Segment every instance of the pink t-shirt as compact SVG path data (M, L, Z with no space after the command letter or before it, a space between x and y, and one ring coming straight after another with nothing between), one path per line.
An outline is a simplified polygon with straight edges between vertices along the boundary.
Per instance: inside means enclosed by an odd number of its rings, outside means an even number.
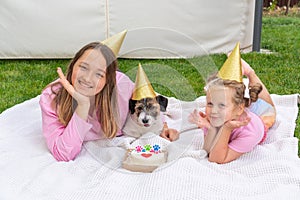
M228 147L229 145L229 148L237 152L242 153L250 152L256 145L260 143L263 138L265 133L264 126L263 122L260 117L248 110L246 110L247 115L251 118L250 122L247 125L233 130L230 137ZM204 132L205 136L207 133L207 129L205 129Z
M67 126L65 126L59 121L58 116L55 110L51 105L54 95L51 90L51 86L42 91L39 101L42 113L42 124L43 134L46 140L49 149L55 158L59 161L68 161L74 159L78 155L81 150L82 144L85 141L95 140L99 139L103 137L101 126L98 121L96 114L93 116L89 116L86 121L81 118L75 113L73 115ZM125 122L129 109L128 104L130 98L131 98L134 87L134 83L124 74L120 72L116 72L116 78L118 93L118 102L120 117L120 122L122 127ZM120 135L123 133L119 130L117 134Z

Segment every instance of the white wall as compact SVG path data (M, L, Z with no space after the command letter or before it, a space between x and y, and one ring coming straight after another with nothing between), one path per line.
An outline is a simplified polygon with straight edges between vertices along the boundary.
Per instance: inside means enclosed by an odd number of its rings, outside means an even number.
M220 0L216 1L198 0L154 0L148 1L142 0L26 0L1 0L0 7L0 58L69 58L85 44L93 41L102 40L127 28L128 32L120 52L120 57L133 58L190 57L210 53L223 53L232 50L238 40L241 44L241 48L246 48L245 52L250 51L252 47L254 12L254 0Z

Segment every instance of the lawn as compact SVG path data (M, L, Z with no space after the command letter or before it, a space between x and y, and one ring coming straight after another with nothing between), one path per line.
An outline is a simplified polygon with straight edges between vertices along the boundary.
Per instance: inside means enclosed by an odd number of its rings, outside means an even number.
M291 94L300 93L299 87L300 71L300 61L299 57L300 53L300 18L297 14L292 16L263 16L261 48L273 52L269 54L253 52L241 55L255 70L258 75L269 89L270 93L277 94ZM226 58L224 53L219 55L211 55L208 57L202 57L190 59L159 59L153 60L123 59L119 59L119 67L134 80L136 69L138 62L142 64L149 78L153 83L154 89L158 92L167 96L173 96L179 99L186 100L192 100L199 96L204 95L203 90L205 76L210 72L222 65ZM0 78L1 82L0 89L0 113L6 109L40 94L42 89L50 82L57 78L56 69L59 66L65 69L70 60L0 60ZM298 114L297 124L295 132L296 137L300 138L300 118ZM166 71L158 71L156 67L164 70Z

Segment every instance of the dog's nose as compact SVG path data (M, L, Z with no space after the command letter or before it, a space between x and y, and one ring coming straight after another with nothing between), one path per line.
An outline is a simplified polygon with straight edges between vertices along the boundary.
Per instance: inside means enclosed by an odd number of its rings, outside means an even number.
M144 123L148 123L149 120L144 118L145 119L142 119L143 124Z

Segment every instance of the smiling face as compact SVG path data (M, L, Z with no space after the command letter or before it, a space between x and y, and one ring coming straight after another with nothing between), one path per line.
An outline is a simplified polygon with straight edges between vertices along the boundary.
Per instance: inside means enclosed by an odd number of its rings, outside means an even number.
M104 57L101 52L97 50L90 49L86 51L85 51L83 55L77 60L74 66L72 76L72 83L76 91L86 96L93 96L97 94L102 90L106 83L106 61Z
M219 127L229 120L238 119L241 114L243 111L243 106L239 106L234 103L233 98L234 93L234 89L228 87L220 86L213 86L207 91L206 98L207 103L206 108L206 114L210 122L213 127Z

